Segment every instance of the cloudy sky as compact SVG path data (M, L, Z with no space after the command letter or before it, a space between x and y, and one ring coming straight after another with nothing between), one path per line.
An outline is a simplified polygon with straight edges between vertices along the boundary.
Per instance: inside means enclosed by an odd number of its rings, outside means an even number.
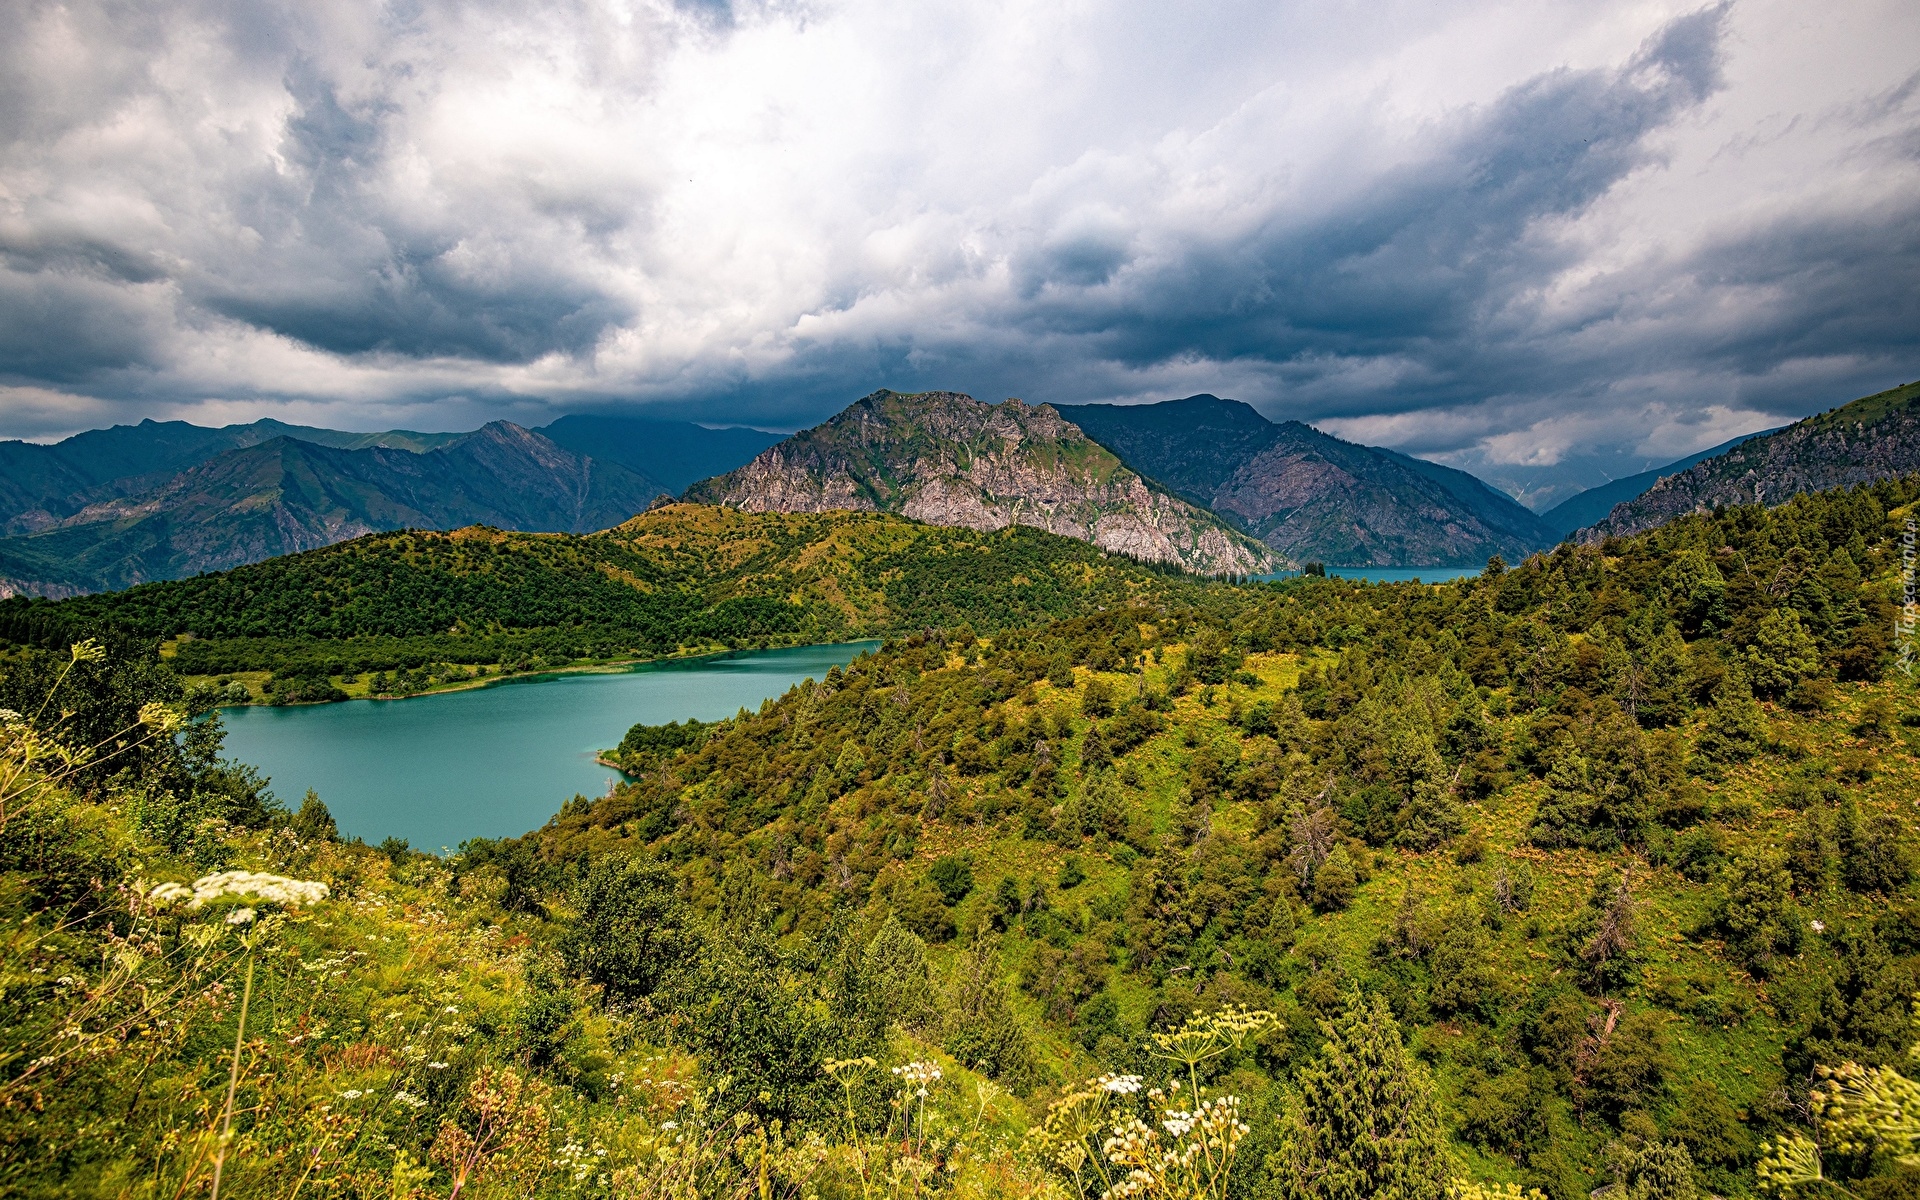
M9 36L0 43L0 435L39 438L149 416L219 423L263 416L349 428L465 429L498 415L536 425L563 411L631 411L791 430L876 388L945 388L1032 401L1158 400L1205 391L1476 471L1535 502L1920 376L1920 6L1909 0L1411 2L1407 0L900 4L900 0L215 3L0 0Z

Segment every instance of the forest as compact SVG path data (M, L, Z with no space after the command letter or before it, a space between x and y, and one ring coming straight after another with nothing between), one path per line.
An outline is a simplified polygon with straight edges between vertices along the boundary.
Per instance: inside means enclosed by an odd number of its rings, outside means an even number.
M1122 602L1142 588L1170 589L1192 580L1175 569L1106 556L1084 543L1021 526L990 533L930 526L881 514L753 514L675 504L654 510L614 529L586 536L511 533L486 528L377 534L220 573L59 601L20 597L0 601L0 640L55 649L85 635L139 642L165 639L163 657L191 686L222 688L221 701L346 699L349 695L406 694L473 677L480 667L498 674L654 658L678 653L854 640L875 634L964 624L989 631L1062 615L1082 605Z
M659 1196L1492 1197L1912 1196L1920 1193L1920 1091L1906 1074L1920 964L1914 804L1920 797L1920 706L1894 643L1902 540L1920 493L1915 479L1687 516L1644 534L1540 554L1438 587L1315 578L1233 586L1128 572L997 624L963 611L898 627L882 649L730 721L637 727L615 748L631 781L519 838L470 842L445 859L342 839L319 796L282 804L250 770L220 758L218 722L157 653L175 620L16 636L1 673L0 862L8 927L0 1016L0 1187L19 1195Z

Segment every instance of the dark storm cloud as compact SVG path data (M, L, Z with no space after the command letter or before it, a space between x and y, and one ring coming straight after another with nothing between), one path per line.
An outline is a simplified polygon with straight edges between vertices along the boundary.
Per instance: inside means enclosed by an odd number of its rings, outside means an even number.
M949 387L1036 400L1154 399L1208 390L1471 467L1520 491L1628 468L1920 373L1920 191L1920 78L1894 48L1917 24L1889 6L1872 45L1810 28L1777 0L1683 10L1652 26L1640 10L1545 5L1512 12L1403 0L1364 20L1314 0L1233 6L1210 22L1180 22L1113 0L1086 14L976 12L965 5L907 16L870 0L572 2L532 12L510 5L97 7L29 3L0 77L0 384L33 391L35 408L0 434L45 428L50 388L140 415L194 415L202 404L305 403L304 419L363 425L637 405L711 421L804 426L876 387Z

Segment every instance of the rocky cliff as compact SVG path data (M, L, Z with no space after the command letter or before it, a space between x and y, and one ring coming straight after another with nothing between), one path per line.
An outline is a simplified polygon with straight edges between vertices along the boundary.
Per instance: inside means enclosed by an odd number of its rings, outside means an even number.
M1573 535L1576 540L1592 542L1608 536L1635 534L1687 513L1741 504L1779 505L1799 493L1859 484L1920 471L1920 381L1860 399L1772 433L1745 441L1725 453L1663 478L1639 497L1614 507L1605 519Z
M1090 542L1105 550L1209 574L1257 573L1275 569L1276 556L1210 513L1150 484L1049 405L1029 406L1016 399L992 406L958 393L940 392L906 395L883 390L860 400L826 422L766 450L744 467L693 485L683 498L754 512L874 511L896 513L933 524L990 530L1018 523Z

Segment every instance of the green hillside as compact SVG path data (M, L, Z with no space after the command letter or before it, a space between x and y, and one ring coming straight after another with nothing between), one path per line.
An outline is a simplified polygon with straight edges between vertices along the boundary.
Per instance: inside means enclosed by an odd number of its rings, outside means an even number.
M1020 526L993 533L935 527L877 514L749 514L693 505L663 506L604 533L582 536L509 533L487 528L383 534L200 577L61 601L0 600L0 639L55 646L99 630L146 641L167 640L171 664L188 677L246 676L257 697L267 671L297 682L280 695L305 698L412 690L464 681L475 668L526 670L658 656L689 650L829 642L903 630L968 624L983 631L1030 623L1093 604L1123 602L1142 588L1199 587L1069 539ZM412 671L407 680L373 681L356 677Z
M1325 580L1069 592L1056 611L993 630L931 623L759 710L711 725L635 729L621 748L635 779L515 840L469 843L448 860L339 844L318 800L288 813L215 755L216 724L174 740L156 709L180 685L151 659L21 649L0 664L7 804L0 865L0 1186L18 1195L973 1197L1175 1196L1491 1200L1512 1183L1564 1200L1754 1195L1760 1161L1784 1192L1890 1200L1915 1194L1920 1104L1890 1067L1905 1062L1920 956L1913 806L1920 789L1920 705L1892 645L1900 536L1920 497L1910 479L1705 514L1434 587ZM747 580L767 537L721 525L650 548L645 562ZM850 587L887 559L865 537L803 561ZM46 738L101 744L114 760L63 766ZM230 868L327 885L226 876ZM1885 1104L1856 1106L1872 1080Z

